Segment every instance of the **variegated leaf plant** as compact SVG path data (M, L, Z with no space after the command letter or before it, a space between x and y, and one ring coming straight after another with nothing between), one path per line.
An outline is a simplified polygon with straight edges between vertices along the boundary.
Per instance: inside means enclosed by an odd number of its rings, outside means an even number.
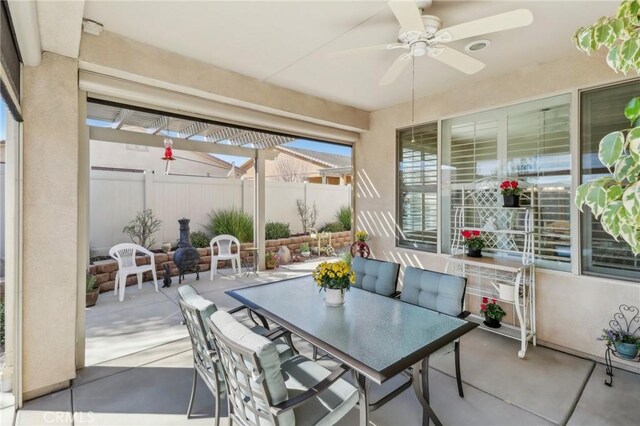
M576 193L575 202L582 212L584 204L590 207L592 214L599 219L604 230L616 239L621 238L628 243L635 255L640 254L640 98L633 98L627 105L624 111L626 117L630 122L630 128L607 134L600 142L598 156L603 165L607 167L612 175L599 178L579 186ZM590 53L603 47L608 49L607 63L614 71L626 73L632 71L640 74L640 0L626 0L621 3L614 17L603 17L591 26L578 29L573 38L577 49Z

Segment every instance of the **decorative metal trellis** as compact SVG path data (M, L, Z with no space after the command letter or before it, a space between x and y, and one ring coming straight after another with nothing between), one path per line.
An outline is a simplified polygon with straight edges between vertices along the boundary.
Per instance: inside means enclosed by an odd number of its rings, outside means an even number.
M640 309L635 306L630 306L623 304L619 306L619 311L614 314L613 319L609 321L609 326L611 330L640 338ZM633 362L640 362L640 354L636 354L635 358L631 359L621 356L617 351L615 347L611 342L607 342L605 353L605 357L606 375L609 377L605 379L605 384L611 388L613 380L613 368L611 358L612 355L620 359Z

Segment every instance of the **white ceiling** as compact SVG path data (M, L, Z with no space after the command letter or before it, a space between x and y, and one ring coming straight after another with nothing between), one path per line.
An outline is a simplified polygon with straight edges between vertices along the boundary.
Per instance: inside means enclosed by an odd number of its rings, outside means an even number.
M378 80L399 53L391 51L372 52L350 57L330 58L328 53L347 49L392 42L397 38L398 25L384 1L241 1L118 1L86 0L84 16L104 24L106 30L277 85L367 110L374 110L411 100L411 71L409 67L395 83L386 87L378 87ZM531 26L484 36L492 42L490 48L471 54L488 65L473 77L465 75L425 56L416 60L416 95L420 97L440 92L463 82L478 81L532 64L552 61L566 55L582 55L572 46L571 35L578 27L590 24L602 15L614 15L618 1L435 1L427 13L437 15L442 19L444 27L523 7L533 11L534 22ZM470 39L450 44L461 51Z

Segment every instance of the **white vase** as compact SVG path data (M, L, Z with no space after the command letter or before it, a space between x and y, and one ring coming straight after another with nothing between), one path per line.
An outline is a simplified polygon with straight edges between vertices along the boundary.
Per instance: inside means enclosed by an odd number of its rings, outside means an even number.
M329 306L340 306L344 304L345 300L345 295L346 291L339 289L326 289L325 294L325 303Z

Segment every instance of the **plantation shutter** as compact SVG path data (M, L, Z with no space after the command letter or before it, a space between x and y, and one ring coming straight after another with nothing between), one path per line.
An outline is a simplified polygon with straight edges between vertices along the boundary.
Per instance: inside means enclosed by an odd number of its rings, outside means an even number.
M459 184L472 182L481 178L496 175L498 171L497 150L498 122L494 120L459 123L451 126L450 135L450 150L451 182Z
M438 206L437 193L438 164L437 159L437 122L418 127L413 130L407 129L399 132L399 174L398 178L399 190L398 210L399 226L397 238L399 245L412 248L418 248L435 252L437 248Z
M507 118L507 176L519 178L536 185L538 190L534 200L535 204L534 228L536 232L534 250L538 260L565 261L570 257L570 218L571 202L570 149L570 109L567 103L558 105L509 114Z
M598 159L599 142L608 133L629 127L629 122L624 115L624 109L629 100L635 96L640 96L640 81L628 83L587 91L581 93L581 183L585 183L596 178L609 175L609 172ZM582 251L583 257L582 268L584 274L614 276L636 279L640 278L640 256L634 256L626 243L621 239L617 241L603 230L599 220L595 219L587 206L582 217L582 237L583 244Z
M21 61L19 52L11 24L10 15L5 0L0 3L0 95L7 105L8 108L15 120L21 122L22 118L20 114Z

